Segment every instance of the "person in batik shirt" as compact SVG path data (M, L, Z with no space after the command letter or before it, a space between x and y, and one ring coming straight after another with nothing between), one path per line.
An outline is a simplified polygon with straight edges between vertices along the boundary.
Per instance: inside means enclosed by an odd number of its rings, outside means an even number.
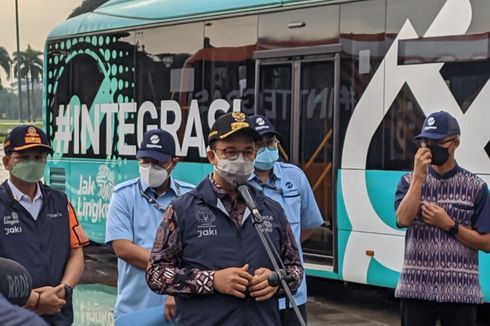
M213 173L202 181L194 190L173 201L167 209L157 233L146 274L148 286L156 293L176 296L176 325L280 325L278 299L284 293L267 282L273 267L254 227L250 212L236 190L236 185L246 183L253 170L256 153L256 142L260 136L248 124L243 113L234 112L222 116L215 121L208 137L209 145L207 153L209 161L213 166ZM279 254L290 277L289 286L294 294L302 281L303 270L295 241L283 210L278 203L266 197L260 192L249 186L249 191L265 221L260 226L269 237L271 244Z

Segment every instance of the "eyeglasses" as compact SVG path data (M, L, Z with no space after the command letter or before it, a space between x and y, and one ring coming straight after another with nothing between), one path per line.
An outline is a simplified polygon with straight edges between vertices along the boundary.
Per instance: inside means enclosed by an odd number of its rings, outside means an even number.
M421 146L442 145L446 144L457 139L457 137L454 137L452 138L440 140L422 139L419 141L419 145Z
M256 150L254 149L247 149L242 151L231 149L220 149L216 148L213 150L217 151L221 151L224 155L225 159L234 160L238 158L241 153L247 160L252 161L255 159L256 154Z
M261 148L266 147L271 150L273 150L277 149L280 143L280 141L275 138L274 138L267 140L263 140L257 143L258 147Z

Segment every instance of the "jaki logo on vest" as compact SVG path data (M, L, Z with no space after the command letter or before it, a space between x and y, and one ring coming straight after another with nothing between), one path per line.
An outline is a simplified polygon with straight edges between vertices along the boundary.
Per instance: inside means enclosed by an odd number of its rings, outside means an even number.
M204 235L204 237L209 236L217 236L217 230L218 229L209 227L209 228L202 230L198 230L198 238L202 238Z
M13 212L12 212L11 216L4 216L3 220L4 224L4 226L8 227L4 227L5 235L8 235L18 233L22 233L22 227L15 225L20 223L19 218L17 213Z
M3 220L4 222L4 224L8 225L13 226L20 223L17 213L13 212L11 216L4 216Z
M198 238L209 236L217 236L217 231L215 223L216 218L213 212L209 208L205 207L201 207L198 211L196 217L198 224L197 226Z
M210 209L206 207L203 207L198 210L196 217L197 221L200 223L200 227L205 226L214 226L213 222L217 219L216 218L214 214Z

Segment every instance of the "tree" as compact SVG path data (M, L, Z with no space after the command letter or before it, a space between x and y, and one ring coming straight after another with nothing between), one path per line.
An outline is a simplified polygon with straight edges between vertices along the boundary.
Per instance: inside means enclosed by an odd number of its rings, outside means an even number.
M25 51L20 51L19 55L18 57L17 52L13 52L15 66L14 67L14 75L18 78L20 83L24 78L26 81L27 109L27 120L30 121L36 115L30 113L32 112L31 108L35 108L34 89L34 84L35 80L39 80L42 75L42 60L40 57L43 52L32 49L29 44ZM17 62L20 58L20 71L17 71ZM32 88L32 97L31 94L31 86ZM32 100L32 106L31 103L31 98ZM35 122L35 117L33 119Z
M103 4L109 1L110 0L84 0L80 6L74 9L70 15L68 16L68 20L69 19L88 12L91 12Z
M10 73L11 65L12 61L7 51L4 47L0 47L0 65L6 73L7 79L11 78L10 77ZM0 89L2 88L1 83L1 78L0 81Z
M14 67L14 75L17 79L18 83L20 83L20 88L21 94L18 95L22 97L22 79L26 79L27 103L27 119L30 123L30 116L31 118L30 109L30 100L29 77L29 72L26 63L25 53L23 51L17 52L16 50L13 54L14 60L13 59ZM19 62L19 65L16 63Z
M28 74L29 72L31 82L32 116L34 123L36 120L36 112L35 89L35 81L42 81L43 62L41 58L43 52L32 49L29 44L27 48L24 54L25 54L26 64L28 68Z

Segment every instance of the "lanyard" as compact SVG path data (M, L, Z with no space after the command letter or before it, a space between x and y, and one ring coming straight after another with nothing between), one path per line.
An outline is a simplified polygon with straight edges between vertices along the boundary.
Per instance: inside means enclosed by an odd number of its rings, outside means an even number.
M141 196L146 199L147 202L151 205L158 210L163 213L165 212L166 208L159 204L156 200L156 199L149 196L143 191L140 180L138 183L140 191Z
M268 188L273 190L280 194L282 197L284 194L283 189L279 187L276 186L276 178L273 177L273 175L271 175L268 180L270 180L270 183L262 183L258 177L256 177L263 189L264 188Z

